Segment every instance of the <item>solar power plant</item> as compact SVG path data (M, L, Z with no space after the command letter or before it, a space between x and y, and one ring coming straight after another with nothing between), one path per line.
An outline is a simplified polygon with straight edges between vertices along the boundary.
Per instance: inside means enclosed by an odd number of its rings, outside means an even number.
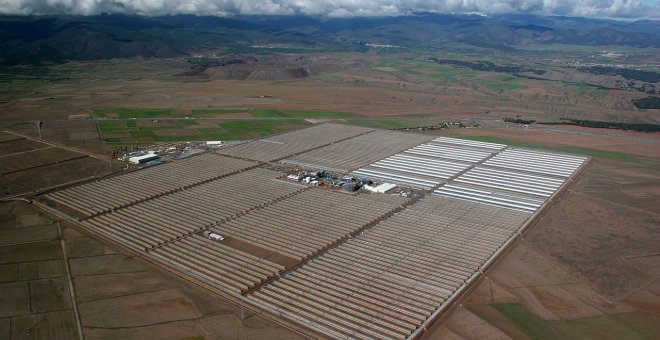
M375 162L352 172L354 176L372 177L403 185L424 189L429 189L455 176L474 165L487 159L506 146L505 145L489 143L468 141L450 138L440 137L429 142L411 148L405 151Z
M206 228L254 209L301 190L305 188L295 184L274 180L285 174L263 169L253 169L236 175L215 180L184 190L142 202L90 218L83 221L86 227L120 240L127 246L148 249L165 243Z
M83 214L89 216L101 213L143 200L159 196L195 184L217 178L257 165L257 163L207 153L172 163L162 167L154 167L74 187L46 195L51 199Z
M434 137L424 135L392 131L379 130L311 151L303 153L297 156L284 160L283 163L295 165L315 169L324 169L328 170L348 172L369 164L428 141Z
M535 212L551 195L555 193L566 180L586 161L585 157L520 149L508 149L436 190L433 194L456 198L528 212Z
M296 154L373 131L375 130L366 128L331 124L325 124L316 126L246 143L217 151L222 154L246 158L248 159L262 161L272 161L296 155Z
M153 257L176 269L203 281L223 288L232 294L238 294L284 270L285 266L260 257L199 235L191 235L153 250L149 254Z
M472 277L487 260L517 231L530 215L474 203L430 196L378 224L356 237L312 260L278 280L249 295L249 298L276 310L283 316L314 327L328 335L339 338L407 338Z
M338 241L343 237L353 232L369 222L382 217L408 200L402 197L386 195L348 195L342 192L336 192L317 189L310 189L235 219L226 223L220 224L212 229L223 235L228 235L295 259L301 260Z
M588 159L583 157L442 137L324 124L96 181L45 194L38 203L103 238L187 278L201 282L223 294L330 337L368 339L410 339L418 337L489 268L558 192L584 167ZM316 170L334 170L387 183L395 183L405 190L387 194L345 191L308 185L287 179L287 164L293 172L301 165ZM282 161L275 172L267 161Z

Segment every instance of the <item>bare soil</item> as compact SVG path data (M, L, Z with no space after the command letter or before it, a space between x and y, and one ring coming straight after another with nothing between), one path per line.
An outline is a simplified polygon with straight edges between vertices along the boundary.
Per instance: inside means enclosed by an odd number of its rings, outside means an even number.
M516 304L567 338L660 338L660 309L660 255L659 222L660 190L658 134L562 127L566 132L512 128L454 129L439 132L449 136L484 135L553 147L572 146L627 153L645 157L643 165L596 159L580 179L539 217L523 238L449 314L431 329L426 338L479 339L528 338L526 330L496 308L494 304ZM464 84L420 80L388 69L339 69L331 72L338 80L304 79L273 80L270 73L254 73L263 80L227 80L210 77L181 79L160 74L165 71L159 61L142 60L66 64L81 76L54 84L36 81L13 90L7 102L0 104L0 125L36 137L33 120L47 121L42 132L45 138L99 153L108 153L96 132L96 122L67 120L70 114L111 107L179 109L244 107L347 112L374 119L405 117L428 117L438 121L456 118L498 119L519 114L526 118L554 120L563 117L599 120L660 121L652 111L634 110L629 103L637 94L626 91L593 91L583 94L537 81L528 81L520 91L505 92ZM300 335L248 310L242 319L241 308L209 292L65 225L63 231L85 337L92 338L185 338L294 339ZM63 293L64 261L54 221L23 203L0 203L0 290L13 293L0 295L0 338L12 338L29 334L41 337L76 338L75 317ZM0 178L0 189L10 187L11 193L28 192L109 171L108 165L86 159L19 172ZM33 149L37 143L17 141L14 135L0 133L0 156ZM55 294L31 295L30 286Z
M202 338L213 339L297 339L300 335L246 309L243 319L240 307L211 292L182 280L167 272L161 271L141 260L127 255L66 224L61 224L84 335L87 339L140 339L156 337L160 339ZM0 203L0 288L3 292L0 296L0 338L10 339L27 337L72 339L78 337L75 318L72 307L57 227L54 220L24 202ZM2 236L16 235L15 230L25 235L21 238L6 239Z
M467 339L512 337L517 338L530 338L530 333L515 322L521 318L537 318L550 330L566 338L657 338L660 334L660 327L650 326L660 324L660 255L660 235L657 230L660 220L658 212L660 177L657 171L657 158L644 164L636 164L595 159L575 184L571 186L529 227L522 240L487 273L479 285L460 301L463 305L456 308L427 334L426 338L457 337ZM479 134L552 145L581 142L580 146L613 149L603 141L614 137L577 136L556 132L534 136L534 132L496 129L452 130L453 135ZM527 315L507 315L494 308L494 304L510 304L522 306ZM642 143L637 143L640 147L652 148ZM633 142L627 152L635 150Z
M21 194L29 194L75 181L109 173L116 165L110 162L91 157L87 154L75 151L29 138L22 139L8 142L0 143L0 173L0 197L11 196Z

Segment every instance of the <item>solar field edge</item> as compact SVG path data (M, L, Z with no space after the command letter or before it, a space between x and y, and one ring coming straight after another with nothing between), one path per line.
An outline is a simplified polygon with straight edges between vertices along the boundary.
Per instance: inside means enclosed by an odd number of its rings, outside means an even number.
M513 148L503 145L489 143L494 149L486 156L466 165L466 161L446 159L438 162L452 162L463 165L448 176L441 178L436 177L437 182L426 181L435 185L425 186L425 192L418 197L408 200L398 208L388 210L384 217L362 223L358 228L346 233L335 242L319 249L311 256L305 257L294 266L285 269L272 275L265 281L260 282L244 291L236 292L182 267L177 267L175 263L165 261L147 250L132 247L98 230L91 229L78 219L36 200L35 205L84 229L85 231L112 243L168 271L217 292L237 303L244 303L257 308L260 315L262 310L287 321L277 320L278 323L286 325L300 331L299 327L303 327L315 334L322 334L329 337L351 337L345 330L341 331L312 323L306 323L300 318L294 318L269 305L255 301L251 298L255 293L267 290L270 284L284 282L292 275L317 259L331 253L335 250L369 233L383 223L389 223L393 216L409 211L425 199L434 199L436 191L476 168L481 167L489 161L509 150L528 150L521 148ZM411 339L418 338L454 306L454 302L458 300L482 278L484 273L492 267L511 247L542 212L571 184L588 165L590 158L583 158L582 163L563 182L535 211L531 212L525 220L507 240L475 270L473 274L446 299L419 325L404 337L400 337L402 330L392 331L398 327L385 325L381 320L374 326L377 331L362 329L353 335L357 337L378 338L390 334L392 338L404 338ZM285 165L288 158L303 155L309 152L322 153L324 149L363 136L367 136L378 130L370 130L333 141L314 146L306 150L296 152L291 155L264 160L212 152L209 154L257 162L248 169L240 169L216 178L208 179L195 185L200 186L223 178L231 180L239 173L253 169L259 169L269 162L281 161ZM454 147L459 153L461 150L484 151L489 142L476 144L470 141L456 140L459 144L464 142L463 146ZM437 150L450 150L448 138L440 137L414 146L410 150L417 148L425 144L439 145ZM440 199L468 202L472 204L486 205L493 209L510 210L505 207L489 205L467 200L448 197L444 197ZM174 193L167 192L157 197L149 197L135 204L139 204L144 201L151 201L163 196L169 196ZM183 240L199 234L201 229L184 235ZM376 163L403 153L407 150L403 150L374 162ZM255 212L275 204L271 202L265 205L254 207ZM244 214L240 214L220 223L224 224L239 218ZM279 198L274 202L289 200L288 194ZM431 159L435 156L423 155L419 159ZM276 136L286 139L287 132ZM424 174L431 172L425 169L418 172ZM308 187L295 192L309 191ZM206 230L212 229L214 225L210 225ZM323 189L310 189L316 192ZM310 336L308 332L302 331L305 335ZM568 157L576 157L572 155L564 154ZM171 242L180 242L178 238ZM536 149L529 151L539 153ZM152 248L152 250L160 248L160 246ZM562 155L557 153L550 153L554 155ZM87 217L91 219L97 215Z
M541 207L530 216L518 230L513 238L511 238L478 270L465 286L460 288L452 298L453 299L437 309L433 316L429 317L428 322L418 328L408 339L418 339L436 323L442 320L448 313L451 309L459 307L453 302L459 300L465 296L471 291L477 287L479 282L485 278L487 271L491 270L508 252L512 250L515 244L520 241L525 232L548 207L556 199L563 194L564 191L577 180L588 166L593 158L587 156L582 164L551 196L545 201Z

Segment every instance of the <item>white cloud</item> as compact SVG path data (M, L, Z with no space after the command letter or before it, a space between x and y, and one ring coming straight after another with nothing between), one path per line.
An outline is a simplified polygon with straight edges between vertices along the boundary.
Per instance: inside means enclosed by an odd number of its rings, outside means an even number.
M620 18L660 18L660 5L644 5L649 1L635 0L189 0L185 1L177 0L0 0L0 13L9 14L73 14L88 15L104 13L122 13L148 15L187 14L208 15L272 14L283 15L298 14L339 17L356 16L383 16L404 15L420 11L466 13L472 12L491 13L529 13L533 14Z

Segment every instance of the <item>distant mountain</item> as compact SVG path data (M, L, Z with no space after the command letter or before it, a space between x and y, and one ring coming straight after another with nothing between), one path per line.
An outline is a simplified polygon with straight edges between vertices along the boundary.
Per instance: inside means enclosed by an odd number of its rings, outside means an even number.
M554 43L584 45L624 45L638 47L660 47L660 22L647 20L633 22L567 17L545 17L525 15L502 15L492 16L419 13L409 16L370 18L322 18L298 16L239 16L226 18L185 15L150 17L123 15L40 17L0 16L0 62L4 64L31 64L61 62L67 60L85 60L130 57L172 57L229 46L278 43L332 50L351 50L363 48L365 42L411 47L438 47L456 43L491 49L511 49L517 45Z

